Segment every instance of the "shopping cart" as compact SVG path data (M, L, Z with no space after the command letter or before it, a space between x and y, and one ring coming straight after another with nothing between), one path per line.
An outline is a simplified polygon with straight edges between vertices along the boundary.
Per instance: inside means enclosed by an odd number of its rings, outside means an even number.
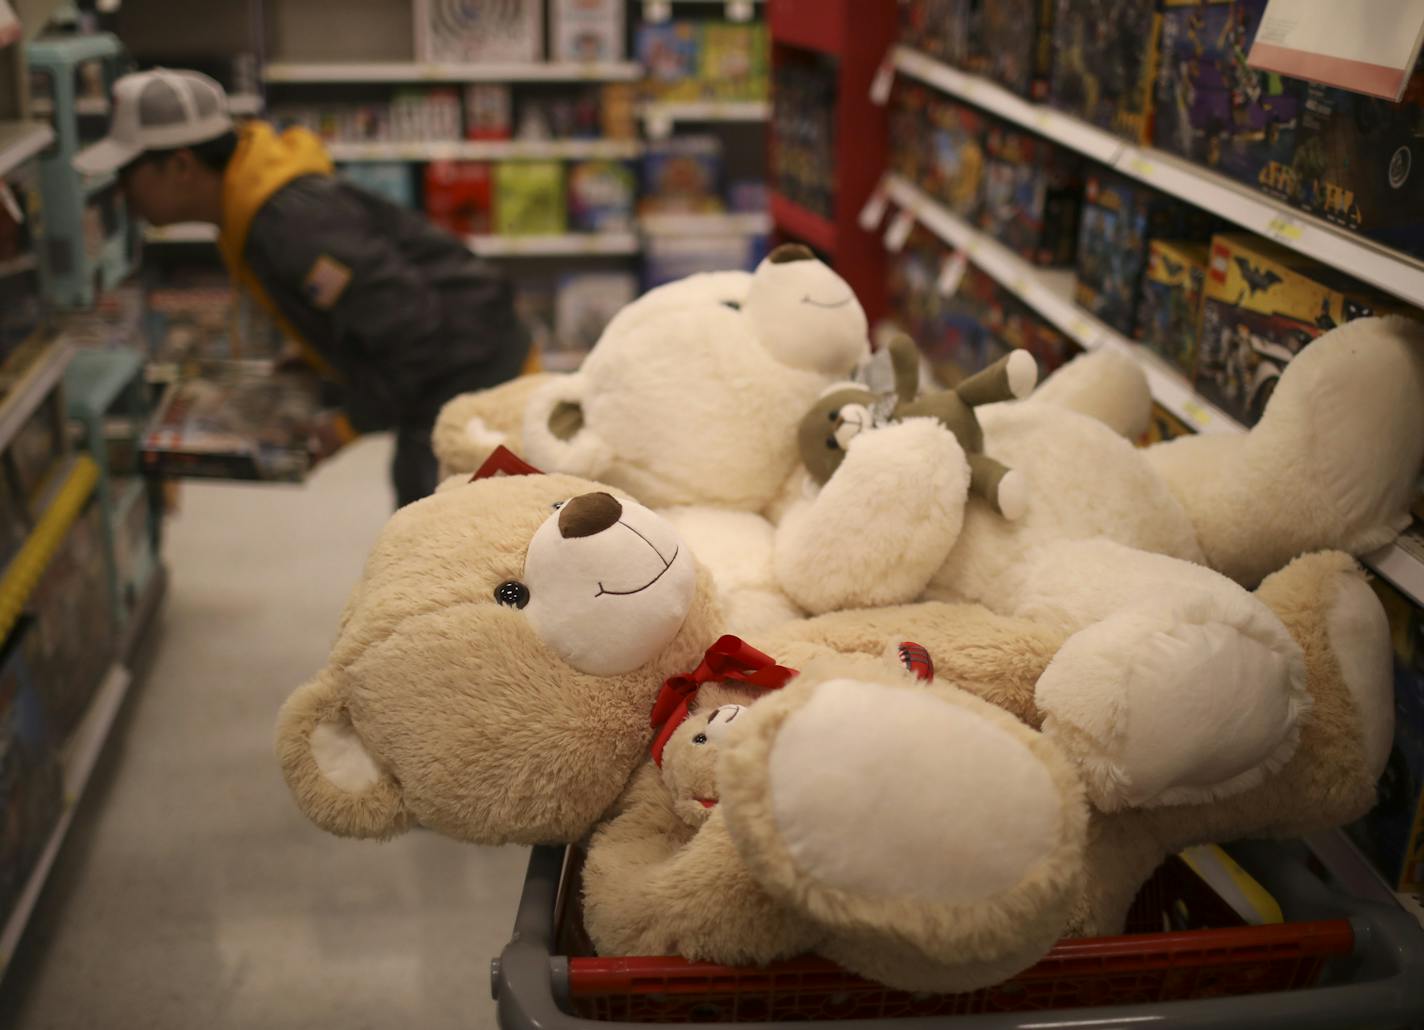
M1149 1023L1158 1028L1403 1027L1424 1023L1424 928L1399 906L1354 897L1329 875L1300 842L1253 842L1233 845L1232 854L1280 903L1286 923L1246 927L1220 900L1169 863L1140 894L1128 929L1147 930L1142 920L1177 922L1176 913L1215 928L1132 933L1119 937L1063 941L1039 964L1001 985L967 994L937 995L892 991L810 956L761 968L736 968L663 957L593 957L580 930L577 849L534 847L511 941L492 965L492 989L502 1030L588 1030L696 1023L770 1025L834 1019L837 1030L882 1030L892 1020L895 1030L1126 1027Z

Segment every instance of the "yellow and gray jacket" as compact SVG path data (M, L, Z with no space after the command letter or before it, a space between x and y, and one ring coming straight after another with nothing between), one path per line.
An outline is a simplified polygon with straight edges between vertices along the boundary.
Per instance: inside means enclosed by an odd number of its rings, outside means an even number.
M362 431L431 423L442 402L457 394L493 385L519 374L529 352L529 338L517 319L509 284L456 239L431 225L423 216L361 190L332 174L332 165L318 138L303 129L290 129L279 135L267 124L254 121L245 126L224 177L224 218L218 244L231 274L304 345L309 362L343 384L343 406L353 426Z

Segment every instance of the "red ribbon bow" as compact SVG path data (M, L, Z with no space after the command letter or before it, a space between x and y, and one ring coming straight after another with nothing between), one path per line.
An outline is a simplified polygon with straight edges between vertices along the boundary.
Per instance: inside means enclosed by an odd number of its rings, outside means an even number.
M469 482L504 475L514 476L521 475L543 475L542 471L524 461L503 445L498 445L482 465L471 477Z
M665 681L654 704L650 722L658 731L651 749L654 762L661 767L663 750L668 740L686 718L700 686L706 683L729 681L744 683L765 690L779 689L797 674L797 670L777 665L773 659L733 635L725 635L708 648L700 665L690 674L671 677Z

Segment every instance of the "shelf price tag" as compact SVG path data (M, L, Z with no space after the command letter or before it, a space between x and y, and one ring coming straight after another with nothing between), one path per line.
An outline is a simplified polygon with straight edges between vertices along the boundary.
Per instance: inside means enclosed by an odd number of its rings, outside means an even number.
M729 21L736 22L747 22L753 19L753 5L751 0L728 0L726 7L726 15Z
M969 263L967 254L961 249L946 257L942 264L940 274L937 281L937 289L942 296L951 297L956 293L966 272Z
M901 210L891 223L885 234L884 241L886 248L893 253L897 253L902 250L915 224L914 214L907 210Z
M878 106L883 106L889 101L894 81L895 67L892 59L887 56L880 66L872 82L869 95L873 103Z
M1196 400L1188 398L1181 405L1183 413L1192 424L1199 428L1204 427L1212 421L1212 416L1208 409Z
M1302 236L1302 227L1295 219L1285 216L1275 216L1266 225L1266 235L1280 242L1293 243L1299 242Z
M888 199L883 186L879 186L872 193L860 212L858 218L859 225L867 233L874 231L883 219L887 205Z
M667 0L644 0L643 8L644 18L647 22L659 23L668 21L671 16L671 3Z
M672 133L673 127L673 119L668 113L656 107L650 109L645 121L647 132L650 138L657 140L667 139Z

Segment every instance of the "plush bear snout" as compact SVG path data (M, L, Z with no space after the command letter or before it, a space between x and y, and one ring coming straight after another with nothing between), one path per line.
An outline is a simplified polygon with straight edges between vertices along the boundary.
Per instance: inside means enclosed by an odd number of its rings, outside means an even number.
M622 507L616 499L606 492L593 492L574 497L565 504L560 511L558 522L560 534L565 539L589 537L600 533L618 523L622 515Z

